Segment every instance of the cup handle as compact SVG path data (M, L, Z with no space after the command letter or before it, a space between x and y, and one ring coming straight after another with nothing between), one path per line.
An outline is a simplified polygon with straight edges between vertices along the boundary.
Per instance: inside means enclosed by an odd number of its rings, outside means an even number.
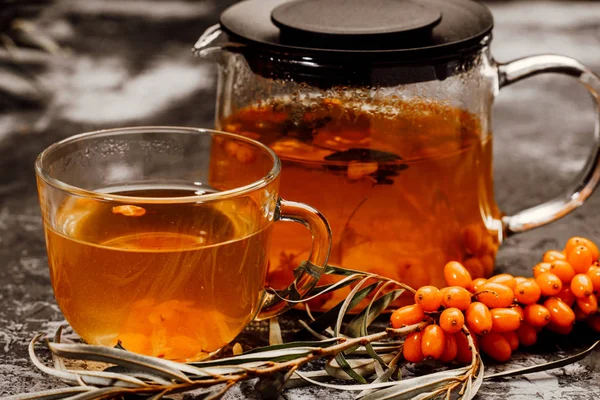
M256 318L260 320L271 318L282 313L292 306L284 300L299 300L315 287L324 271L328 261L332 240L331 230L327 221L319 211L303 203L284 200L280 198L275 211L275 221L283 221L300 223L309 229L312 235L312 246L308 261L303 262L294 272L295 279L289 287L276 293L267 292L263 301L261 309Z
M497 68L500 89L523 79L543 73L557 73L567 75L575 78L588 89L594 100L595 110L595 129L591 152L585 166L580 175L571 187L564 194L537 206L523 210L512 216L503 216L503 222L505 235L509 236L513 234L527 231L534 228L539 227L559 219L582 205L597 187L600 179L600 101L599 97L600 89L600 78L574 58L556 55L537 55L515 60L511 62L497 64Z

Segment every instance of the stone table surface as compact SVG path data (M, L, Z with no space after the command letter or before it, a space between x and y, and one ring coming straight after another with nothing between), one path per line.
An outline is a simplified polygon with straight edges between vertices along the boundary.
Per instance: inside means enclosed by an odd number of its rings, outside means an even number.
M57 40L67 51L62 57L49 57L26 51L19 53L21 64L33 81L9 68L4 51L0 59L0 396L61 386L59 382L47 379L29 363L25 347L36 332L52 333L64 322L53 297L49 279L41 221L38 208L33 163L37 154L52 142L80 132L130 125L212 126L215 94L215 67L191 57L190 47L205 28L216 22L217 16L231 1L211 0L112 0L56 1L39 16L38 29ZM531 79L501 91L494 110L496 201L509 214L561 194L581 169L592 142L593 112L588 94L567 78L548 75ZM492 52L501 62L534 53L558 53L575 57L600 73L600 3L567 1L557 2L489 2L496 19ZM600 399L600 359L597 351L582 361L559 369L484 384L477 398L496 399ZM558 248L572 234L600 239L600 194L594 194L586 205L558 222L508 239L499 251L498 270L525 275L547 248ZM588 331L557 342L552 342L527 354L520 353L511 364L491 368L510 368L520 365L529 365L569 355L591 343ZM290 390L283 395L289 400L324 396L347 399L350 395L314 388ZM229 393L228 398L254 397L246 386Z

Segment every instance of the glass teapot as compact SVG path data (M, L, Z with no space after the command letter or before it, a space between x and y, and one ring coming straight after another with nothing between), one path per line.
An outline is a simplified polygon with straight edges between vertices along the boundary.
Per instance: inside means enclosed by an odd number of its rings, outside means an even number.
M596 188L599 178L599 129L596 123L591 155L579 179L563 196L513 215L504 215L495 204L493 187L491 107L498 90L522 79L542 73L558 73L574 77L592 93L598 111L599 78L575 59L553 55L534 56L500 64L489 55L493 17L485 5L469 0L245 0L230 7L222 13L219 24L208 29L193 47L197 55L217 61L219 68L216 128L259 140L274 149L283 162L281 196L311 204L323 213L332 226L334 242L329 263L352 269L365 270L394 278L414 287L443 284L443 267L447 261L461 260L474 277L491 276L498 246L507 236L547 224L578 208ZM278 289L290 281L294 267L307 258L311 240L300 227L276 226L270 254L269 283ZM331 297L312 305L318 309L339 300Z

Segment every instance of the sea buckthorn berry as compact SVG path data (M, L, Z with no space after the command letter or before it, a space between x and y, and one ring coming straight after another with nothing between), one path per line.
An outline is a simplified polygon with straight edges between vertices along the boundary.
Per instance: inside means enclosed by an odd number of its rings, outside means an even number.
M444 288L442 292L443 297L442 304L447 308L457 308L460 310L465 310L471 303L471 293L462 287L455 286Z
M531 325L535 327L542 327L546 325L550 322L551 318L550 311L545 307L539 304L532 304L525 307L524 312L524 321Z
M439 358L439 361L446 363L451 361L455 359L458 351L456 337L454 334L445 334L445 338L444 347L443 351Z
M471 363L472 359L472 351L469 345L468 339L464 333L460 332L454 335L455 339L456 339L457 349L456 361L460 363L466 364L467 363ZM473 335L472 338L476 338Z
M484 269L483 265L479 259L477 258L470 258L468 259L463 261L463 264L466 269L469 273L472 278L476 278L483 277L484 275Z
M574 313L570 307L561 300L556 298L549 298L544 303L544 307L546 307L550 313L550 320L552 324L562 327L571 327L575 321L575 317Z
M423 286L417 290L415 294L414 299L417 304L421 305L424 311L429 312L437 311L440 307L442 302L442 296L439 290L434 286Z
M557 260L566 260L566 256L562 251L554 250L548 250L543 256L543 262L548 262L550 263Z
M541 289L541 293L545 296L553 296L559 293L562 289L562 281L555 275L549 272L540 274L536 277L536 281Z
M577 308L581 311L586 315L590 315L596 313L598 310L598 302L595 296L591 295L593 296L588 296L584 298L578 298L576 302L577 302Z
M590 278L592 282L594 292L596 293L600 292L600 267L595 266L591 266L586 273Z
M514 277L512 275L508 274L500 274L492 277L488 279L488 282L501 284L509 287L513 290L514 290L516 285L516 281Z
M476 254L480 248L482 244L483 239L482 228L476 225L468 225L463 231L463 240L466 250L471 254Z
M554 297L556 297L560 299L566 304L570 307L575 303L576 299L576 298L571 291L570 286L566 285L565 285L561 291Z
M475 302L470 304L466 311L466 322L471 332L475 333L479 335L484 335L490 332L492 328L492 319L490 311L488 307L484 304L480 302Z
M551 263L547 263L543 262L542 263L538 263L535 267L534 265L533 271L534 277L537 278L540 274L548 272L550 272Z
M600 314L596 314L589 316L586 320L587 325L591 328L597 332L600 332Z
M490 310L490 313L492 317L492 332L496 332L503 333L512 331L517 330L521 323L521 317L519 313L511 308L495 308Z
M481 286L478 292L474 294L478 301L483 303L490 308L504 308L510 306L514 301L514 291L507 286L501 284L488 282Z
M446 282L448 286L457 286L465 288L469 287L472 281L472 277L466 268L460 263L455 261L451 261L446 264L444 268L444 275Z
M517 331L518 336L520 345L526 347L531 346L536 343L537 339L537 332L535 328L524 321L521 325Z
M587 247L590 251L592 255L592 262L598 260L599 256L599 252L598 248L595 243L588 239L581 237L571 237L567 242L563 252L567 255L575 248L579 246L583 246Z
M418 323L424 320L425 316L423 308L420 305L416 304L402 307L394 311L391 316L391 321L393 328L400 328L404 326L411 325Z
M489 356L497 361L502 362L508 361L510 359L512 352L511 347L507 339L500 333L493 332L480 338L480 346L483 352Z
M584 298L590 296L593 292L593 284L591 279L588 275L584 274L577 274L572 280L570 285L571 291L576 298Z
M479 287L487 282L487 279L483 278L477 278L473 280L472 280L469 290L473 293L478 291Z
M524 318L524 312L523 308L519 305L511 305L510 309L511 308L512 309L520 315L521 320L525 319Z
M439 323L442 329L447 333L452 334L456 333L460 331L464 325L465 320L462 311L457 308L446 308L440 315L439 319Z
M438 359L442 355L444 348L445 340L445 336L444 332L440 326L436 325L428 325L423 332L421 344L422 353L425 358Z
M573 267L566 261L562 260L558 260L551 263L549 272L554 274L564 283L569 283L576 273Z
M403 355L406 361L416 363L423 361L424 357L422 353L422 332L414 332L406 336L404 344L403 351Z
M521 282L527 281L527 280L531 278L529 278L522 276L517 276L516 278L515 276L515 281L517 284Z
M593 263L593 259L592 252L585 246L576 246L569 254L568 252L567 260L572 266L576 273L585 273Z
M514 351L518 349L519 345L519 339L517 334L516 331L510 331L512 332L507 332L503 333L503 335L509 343L511 348L511 351Z
M526 305L536 303L541 296L541 290L539 286L536 281L531 279L523 281L517 284L514 291L514 295L518 302Z

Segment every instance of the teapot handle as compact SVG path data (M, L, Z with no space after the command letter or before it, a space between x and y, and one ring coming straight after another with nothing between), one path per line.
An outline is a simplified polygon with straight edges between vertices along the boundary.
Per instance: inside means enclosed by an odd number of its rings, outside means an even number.
M600 78L589 69L573 58L556 55L538 55L523 58L507 63L498 63L497 68L500 89L504 87L529 77L544 73L557 73L567 75L575 78L588 89L593 98L595 107L595 120L594 137L591 147L591 153L580 175L572 187L562 195L542 204L523 210L512 216L503 216L504 231L507 236L539 227L559 219L582 205L596 188L600 180Z

